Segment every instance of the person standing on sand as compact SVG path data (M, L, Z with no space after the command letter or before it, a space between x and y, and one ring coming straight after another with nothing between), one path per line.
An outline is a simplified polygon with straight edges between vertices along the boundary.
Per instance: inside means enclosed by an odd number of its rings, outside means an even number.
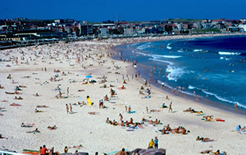
M169 111L167 112L170 112L170 110L173 114L172 106L172 102L170 102L169 107Z
M72 105L73 104L69 103L70 107L70 112L72 112Z
M152 138L150 142L149 141L148 149L153 148L154 142Z
M67 96L69 93L69 87L67 87Z
M68 104L66 104L66 109L68 115L69 109Z
M154 147L157 148L158 148L158 139L156 135L154 142Z

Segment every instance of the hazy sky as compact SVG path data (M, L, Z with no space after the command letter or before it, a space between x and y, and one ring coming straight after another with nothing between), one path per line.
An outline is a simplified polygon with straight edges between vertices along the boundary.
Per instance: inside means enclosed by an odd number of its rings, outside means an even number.
M71 19L102 22L100 21L111 20L116 21L116 15L118 12L120 21L124 20L129 21L141 21L158 20L170 18L182 18L205 19L219 19L217 18L235 19L246 18L246 13L245 9L246 5L246 0L0 0L0 19L9 18L25 17L31 19Z

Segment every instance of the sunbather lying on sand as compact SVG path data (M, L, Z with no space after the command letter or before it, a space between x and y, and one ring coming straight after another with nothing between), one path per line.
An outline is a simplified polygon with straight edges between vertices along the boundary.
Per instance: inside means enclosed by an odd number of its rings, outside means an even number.
M21 93L16 91L14 92L4 92L7 94L23 94Z
M78 148L78 149L83 147L81 144L76 146L74 145L67 148Z
M204 119L205 117L205 121L213 121L213 116L211 115L209 116L203 116Z
M44 105L37 105L37 108L48 108L48 106Z
M78 105L85 105L87 104L83 101L84 102L78 102Z
M100 88L108 88L106 84L102 85L104 86L100 86Z
M201 137L198 136L196 139L197 141L208 142L215 141L213 139Z
M35 125L33 124L27 123L23 123L22 122L21 127L33 127Z
M21 88L26 88L28 86L20 85L18 86Z
M151 109L150 112L160 112L162 110Z
M179 127L172 130L171 132L173 133L177 133L186 134L190 132L189 129L187 132L186 129L184 127L180 126Z
M0 85L0 89L5 89L3 88L5 87Z
M53 130L57 129L56 125L52 126L53 127L49 126L47 128L51 130Z
M37 127L35 130L31 131L26 131L26 133L40 133L40 132Z
M202 154L207 154L212 152L212 150L205 150L200 152Z
M98 115L100 113L98 112L88 112L88 114L93 115Z
M86 91L84 89L79 89L78 92Z
M22 106L19 104L13 103L11 104L9 105L11 106Z
M7 100L3 100L0 102L9 102Z
M182 111L184 112L188 112L195 113L199 113L200 114L204 112L200 111L197 111L193 109L191 107L185 110Z
M35 113L42 112L43 112L43 111L35 109Z
M0 139L9 139L7 137L3 137L1 133L0 135Z
M155 124L153 125L162 124L159 122L161 121L157 119L153 121L154 120L149 120L142 118L142 122L146 122L150 124Z

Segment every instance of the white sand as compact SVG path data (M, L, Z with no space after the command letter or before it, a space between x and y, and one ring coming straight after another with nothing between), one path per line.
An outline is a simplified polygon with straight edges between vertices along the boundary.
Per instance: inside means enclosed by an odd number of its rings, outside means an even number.
M129 43L159 39L172 39L175 37L163 37L165 38L118 39L112 40L77 42L76 43L47 45L5 50L0 51L0 58L8 60L11 58L18 57L18 65L12 58L10 62L0 62L0 84L5 88L0 90L1 95L0 100L7 100L7 102L0 102L0 107L5 107L6 111L1 113L4 115L0 117L0 134L9 139L0 139L0 148L6 148L20 152L24 149L38 150L44 143L48 148L55 147L55 151L62 153L65 146L80 145L81 143L84 147L78 150L81 152L88 152L92 154L99 151L99 154L120 150L124 147L128 150L132 150L136 148L147 148L149 141L156 136L158 136L160 148L167 149L167 154L197 154L204 150L210 149L214 151L218 150L225 151L229 154L235 155L240 154L246 154L245 139L246 134L240 134L235 131L236 126L240 124L244 126L246 121L245 116L237 115L191 101L185 99L151 87L152 94L150 99L141 99L142 95L139 94L139 87L144 84L139 82L134 78L132 81L132 74L136 74L132 68L131 64L113 60L109 57L106 57L107 49L111 46L117 45L123 43ZM146 128L133 131L126 131L127 127L113 126L105 123L107 116L111 120L115 120L119 122L119 113L123 114L123 120L130 120L130 118L139 122L143 118L155 120L159 118L163 125L153 126L143 126ZM117 86L112 88L117 92L115 103L103 102L109 109L99 109L98 105L99 100L107 94L110 98L110 88L99 88L104 84L99 84L100 79L103 75L107 76L107 85L111 84ZM182 126L191 131L187 135L175 134L169 134L163 135L156 130L164 128L162 126L170 124L171 128ZM225 120L225 122L205 122L202 117L182 111L190 107L196 110L202 110L205 114L214 116ZM68 103L75 103L85 101L88 94L94 104L93 106L85 105L81 107L73 105L74 114L67 114L65 105ZM16 85L24 85L28 88L21 88L23 95L13 95L5 94L5 91L13 92ZM56 99L55 97L58 93L55 89L59 83L62 93L66 97L67 87L69 87L69 94L67 99ZM94 84L81 85L87 73L92 73L92 79L99 81ZM172 101L174 113L169 113L167 109L159 109L163 102L167 104ZM217 140L214 142L209 142L205 143L196 141L197 136L207 137ZM28 123L35 123L34 127L28 128L21 127L21 122ZM77 62L76 53L80 57L86 58L90 54L92 58L83 61ZM46 108L37 108L43 112L38 113L34 112L37 105L46 105L50 107ZM125 113L125 105L130 106L135 113L131 114ZM122 85L122 74L126 79L125 90L118 90ZM57 74L59 74L58 79L64 79L56 82L51 82L49 79ZM160 110L162 112L150 113L146 113L146 108ZM35 134L25 132L33 130L37 128L42 132ZM46 127L55 125L59 128L55 130L50 130ZM8 106L12 103L17 103L23 105L19 107ZM24 100L14 100L15 96L21 96ZM99 112L99 115L89 115L88 112ZM25 61L20 59L22 55L20 51L24 52ZM10 73L13 79L10 80L6 78ZM53 69L59 69L61 73L55 73ZM69 149L69 152L74 153L76 149ZM63 71L68 75L60 76ZM34 96L35 93L40 93L39 97ZM45 67L47 68L47 72L41 70ZM102 54L105 54L100 60L99 56ZM73 80L78 81L75 83L69 83ZM83 89L86 91L78 92L79 89ZM18 83L12 85L12 80ZM171 99L166 101L166 95ZM129 76L129 82L126 77L127 73ZM66 51L69 58L65 58ZM25 76L30 76L30 78L22 78ZM5 67L8 63L11 67ZM121 68L116 69L115 65ZM24 64L28 60L29 64ZM82 65L86 67L86 69L82 68ZM36 51L37 56L33 55ZM83 48L85 52L81 52ZM59 55L55 54L59 51ZM118 72L121 74L114 74ZM69 72L73 74L67 74Z

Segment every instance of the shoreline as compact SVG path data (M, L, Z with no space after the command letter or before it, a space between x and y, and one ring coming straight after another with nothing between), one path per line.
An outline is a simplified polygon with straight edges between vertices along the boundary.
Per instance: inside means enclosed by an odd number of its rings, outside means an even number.
M0 71L1 83L5 88L0 90L3 95L1 101L5 99L9 102L0 102L0 107L5 107L6 110L0 118L0 133L9 139L0 139L0 143L7 148L13 150L20 152L24 149L38 150L44 143L49 148L54 146L56 151L63 153L64 146L69 146L82 144L83 148L79 149L79 152L87 152L91 154L116 151L125 148L130 151L136 148L146 148L151 138L158 136L160 148L167 149L167 154L198 154L202 151L208 149L225 151L230 154L239 154L245 151L243 137L243 135L233 131L238 124L245 125L245 118L229 113L214 110L193 101L185 100L177 96L162 91L151 85L152 94L151 98L143 98L143 95L139 94L139 88L143 85L140 78L132 78L130 74L134 74L135 68L129 63L116 60L111 57L107 57L107 54L112 52L110 48L125 42L133 42L134 40L127 39L123 40L108 40L100 42L82 42L75 44L57 44L50 46L40 46L36 48L22 48L28 58L33 56L34 51L44 51L44 58L38 57L27 64L20 64L16 66L10 62L1 62L2 67ZM123 115L125 121L133 118L134 122L140 121L144 118L151 120L159 119L163 124L155 126L149 124L145 124L143 129L135 129L129 132L127 127L113 126L105 123L106 118L119 122L119 112ZM104 83L99 83L104 75L107 76L107 80L106 85L112 84L117 94L111 101L114 102L105 101L104 104L109 108L103 109L98 108L98 102L105 94L109 95L110 88L100 88ZM3 93L6 91L12 91L16 85L6 78L8 74L12 75L14 81L27 86L22 92L23 101L14 100L14 95L10 95ZM199 110L203 110L205 114L225 119L225 122L206 122L199 116L182 111L190 107ZM163 135L157 131L168 124L173 128L182 126L191 131L188 135L172 134ZM85 101L88 94L94 104L93 106L85 105L81 106L73 105L73 113L66 113L65 104ZM160 109L167 93L170 99L168 102L173 102L173 113L169 113L167 109ZM195 141L197 136L204 136L215 139L220 142L204 143ZM62 95L66 96L66 91L68 86L70 91L67 98L56 99L54 96L59 92L55 90L59 84L62 91ZM87 74L91 74L96 83L82 85ZM47 108L38 108L44 112L38 113L33 112L37 105L45 105L50 106ZM36 124L31 128L24 128L20 127L22 122ZM84 56L84 60L78 63L77 61L76 52ZM37 128L42 132L34 134L30 134L25 132ZM125 106L130 106L135 113L129 113L125 112ZM14 49L6 58L12 55L18 56L18 49ZM59 74L58 81L49 81L50 77L55 77L53 76ZM127 82L125 91L118 88L123 85L124 78ZM57 130L50 131L47 126L57 125ZM65 76L60 73L53 72L55 68L65 72ZM150 110L155 108L159 112L146 112L146 106ZM12 103L22 104L18 107L12 107L8 105ZM71 147L68 153L74 153L76 149ZM34 93L39 93L40 97L35 97ZM5 64L9 64L13 67L7 68ZM41 69L47 66L47 72ZM94 111L95 115L87 114ZM85 90L80 92L77 91L83 89ZM130 77L128 82L127 75ZM100 58L100 52L103 56ZM37 66L33 65L37 62Z
M215 109L219 109L226 112L230 112L234 114L237 114L244 115L245 117L246 113L246 109L245 109L241 107L235 108L235 106L225 102L219 101L210 100L210 99L203 97L199 97L198 101L196 100L194 96L188 94L186 98L192 101L197 102L204 105L211 107L214 107ZM142 74L140 74L145 76L142 76L143 80L145 79L149 79L152 75L150 75L147 68L148 66L141 64L142 68L141 66L139 70L139 67L135 68L136 70L141 71ZM152 82L151 84L156 87L156 88L161 90L166 89L163 91L166 91L171 94L172 94L172 89L165 86L163 87L165 88L160 88L161 84L157 82L158 83ZM176 97L177 96L183 98L185 93L183 93L179 91L175 90ZM121 61L118 55L117 58L114 59L117 60ZM169 40L177 40L177 38L173 38L175 39L166 39ZM152 79L152 81L155 81L155 79ZM184 38L179 38L182 39ZM148 42L150 41L145 41ZM206 37L208 37L207 35ZM154 40L153 42L155 42Z

